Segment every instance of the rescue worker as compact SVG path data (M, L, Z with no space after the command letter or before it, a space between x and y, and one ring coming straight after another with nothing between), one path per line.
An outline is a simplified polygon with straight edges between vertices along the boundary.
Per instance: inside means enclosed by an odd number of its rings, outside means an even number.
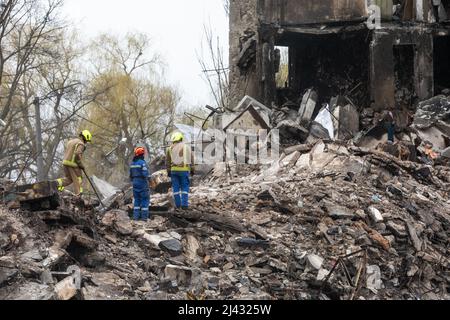
M145 161L145 149L142 147L137 147L135 150L135 156L132 163L130 167L130 178L132 182L133 186L134 208L134 215L133 219L136 221L148 221L149 217L150 196L149 181L149 176L150 176L148 167Z
M91 143L92 139L92 134L87 130L83 130L80 134L78 138L73 139L68 142L66 147L65 152L63 163L65 178L57 179L58 186L58 190L62 192L68 186L72 184L74 185L74 191L76 196L80 196L83 192L82 183L82 170L84 170L84 166L82 162L82 157L84 152L86 148L86 143Z
M172 145L168 150L166 156L166 165L168 174L171 179L174 197L175 205L177 209L187 210L189 206L190 176L195 175L194 160L194 156L189 145L185 144L183 134L179 132L174 132L171 137Z
M388 143L392 145L395 141L396 124L395 117L393 112L393 108L389 108L384 114L383 118L384 124L388 134Z

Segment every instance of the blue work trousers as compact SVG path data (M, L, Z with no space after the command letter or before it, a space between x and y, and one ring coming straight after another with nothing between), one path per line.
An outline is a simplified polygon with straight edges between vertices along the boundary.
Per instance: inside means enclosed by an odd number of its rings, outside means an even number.
M171 175L172 184L174 196L175 204L177 208L189 208L189 201L190 179L190 172L186 171L182 172L172 172Z
M138 221L140 220L147 221L149 218L150 197L150 193L149 190L139 190L135 189L133 190L134 202L134 220Z

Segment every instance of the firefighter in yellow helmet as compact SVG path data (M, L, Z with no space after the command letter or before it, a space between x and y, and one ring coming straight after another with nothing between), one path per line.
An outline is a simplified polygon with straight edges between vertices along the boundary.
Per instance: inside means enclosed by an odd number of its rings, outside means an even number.
M189 208L190 175L194 175L195 171L194 168L194 156L190 146L184 143L184 138L183 134L179 132L173 133L171 138L172 144L168 150L166 156L166 165L169 177L171 177L174 197L176 208L186 210Z
M80 196L83 192L82 183L82 171L84 168L82 161L82 157L84 152L86 148L86 143L91 143L92 139L92 134L87 130L83 130L80 134L78 138L75 138L69 141L66 146L64 158L63 163L64 172L66 177L61 179L57 179L58 185L58 190L63 192L65 188L73 183L74 187L74 191L76 196Z

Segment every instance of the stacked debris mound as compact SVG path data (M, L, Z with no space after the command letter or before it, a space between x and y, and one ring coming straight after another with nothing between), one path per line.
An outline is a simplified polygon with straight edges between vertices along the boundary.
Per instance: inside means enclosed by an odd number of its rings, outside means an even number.
M448 299L449 278L445 271L448 267L448 235L450 218L448 168L437 168L423 167L411 162L403 162L383 153L319 142L310 152L296 151L283 159L271 168L254 177L243 177L240 183L233 181L215 190L204 188L198 199L206 213L217 211L230 216L247 228L247 234L257 240L270 240L270 249L239 250L238 256L226 260L237 266L232 270L223 270L236 278L241 276L243 267L247 270L244 274L256 283L264 286L266 292L277 298L312 299ZM233 237L224 243L234 243Z
M450 226L449 167L429 166L401 160L386 153L320 141L314 144L293 146L272 166L258 168L249 165L249 170L239 167L231 174L226 170L219 170L192 189L192 208L181 212L171 210L171 193L152 195L152 220L147 223L130 221L131 197L129 190L110 200L106 210L97 211L89 201L75 202L69 197L64 198L58 210L33 212L0 208L0 299L79 299L92 300L131 299L136 300L197 299L341 299L449 299L449 253L448 238Z

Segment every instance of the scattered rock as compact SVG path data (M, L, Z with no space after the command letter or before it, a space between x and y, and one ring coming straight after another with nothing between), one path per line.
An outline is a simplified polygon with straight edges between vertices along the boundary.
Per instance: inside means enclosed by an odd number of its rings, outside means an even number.
M384 221L383 215L381 213L378 209L372 206L368 208L368 210L369 214L373 222L376 224Z
M58 300L62 300L66 301L71 299L77 294L78 290L78 289L76 285L76 280L71 276L66 278L60 282L56 284L54 289L55 291L57 301Z
M0 300L21 300L19 301L28 300L36 301L39 300L52 300L55 298L55 294L51 287L33 282L28 282L18 287L10 293L8 293L4 296L0 295Z
M192 281L194 276L194 273L193 269L186 267L171 265L167 265L164 271L165 278L171 281L175 281L181 286L185 286L183 287L189 286Z
M173 257L181 255L183 252L183 247L181 242L180 241L175 239L170 239L172 240L166 240L159 243L159 247L164 251L169 253Z
M321 269L324 262L324 259L321 257L317 255L313 254L309 254L306 258L310 266L317 270L319 270Z
M125 211L115 211L116 217L114 221L114 229L121 234L125 236L131 235L133 232L133 226L130 219L128 215Z
M330 217L334 219L351 219L355 217L355 213L348 209L343 207L332 205L327 205L326 209Z
M378 294L378 290L381 290L383 286L383 283L381 279L381 271L379 267L380 266L372 265L367 267L367 288L373 292L374 294Z

